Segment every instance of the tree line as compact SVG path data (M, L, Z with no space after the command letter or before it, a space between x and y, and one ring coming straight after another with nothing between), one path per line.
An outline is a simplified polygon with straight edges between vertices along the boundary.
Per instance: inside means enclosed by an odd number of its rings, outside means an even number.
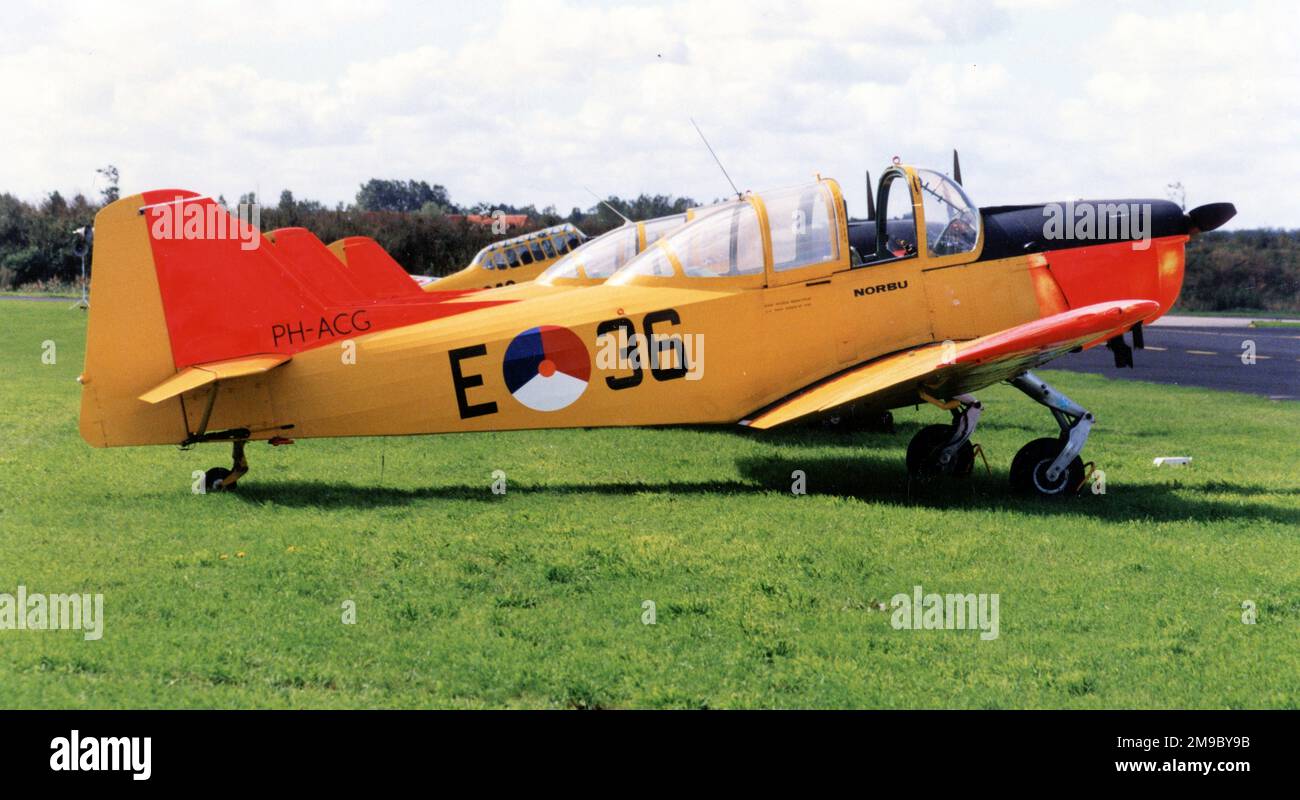
M354 202L328 207L314 200L300 200L286 189L275 203L261 206L261 229L305 226L326 243L351 235L371 236L412 273L442 276L463 268L482 247L501 238L490 226L471 223L464 215L521 214L529 218L528 226L510 230L509 236L569 221L591 237L618 226L623 220L603 203L561 214L555 208L482 203L466 206L455 204L444 186L421 181L371 179L359 187ZM1210 311L1241 309L1300 312L1300 231L1261 229L1213 232L1197 237L1188 246L1186 275L1179 308ZM99 171L107 185L93 201L80 194L68 199L55 190L38 203L25 202L8 193L0 194L0 290L41 290L71 288L80 275L80 258L73 253L73 230L91 224L98 209L119 197L117 169L110 166ZM700 204L691 198L644 194L632 199L609 197L605 202L630 219L639 220L681 212ZM253 193L246 193L237 202L258 202Z
M1220 311L1243 309L1294 312L1300 311L1300 230L1257 229L1253 230L1215 231L1198 236L1189 243L1184 283L1178 306L1185 310Z
M445 187L425 182L373 179L361 185L353 202L329 207L318 201L296 198L290 189L283 191L275 204L259 203L261 230L304 226L326 243L353 235L373 237L402 265L414 274L445 275L463 268L483 246L502 239L568 221L590 236L596 236L624 222L606 204L630 219L644 219L682 212L698 203L691 198L643 194L630 200L613 196L587 209L575 207L566 215L553 208L485 203L461 206L452 201ZM79 279L81 261L73 251L74 230L92 224L96 211L119 196L117 169L108 167L100 171L109 184L94 201L80 194L68 199L55 190L38 203L26 202L8 193L0 194L0 291L67 289ZM495 213L527 216L528 224L498 235L490 225L471 223L467 215L491 216ZM239 196L236 203L258 203L259 199L251 192ZM216 201L234 210L236 205L219 196Z

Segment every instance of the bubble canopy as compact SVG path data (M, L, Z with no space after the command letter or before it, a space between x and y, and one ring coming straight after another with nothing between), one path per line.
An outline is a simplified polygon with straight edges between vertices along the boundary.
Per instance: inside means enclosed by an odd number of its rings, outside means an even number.
M747 195L743 200L721 208L669 234L630 261L609 280L609 284L659 283L663 279L700 279L761 286L769 269L780 272L847 260L843 239L843 212L838 186L828 178L806 185Z

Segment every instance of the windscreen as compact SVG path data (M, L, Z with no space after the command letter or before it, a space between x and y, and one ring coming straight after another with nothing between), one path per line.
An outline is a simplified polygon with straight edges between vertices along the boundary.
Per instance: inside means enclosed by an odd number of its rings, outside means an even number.
M916 171L920 182L926 228L927 250L931 257L959 254L973 251L978 243L981 221L977 208L966 195L959 185L940 173L931 170L922 169Z
M665 277L675 274L673 259L680 265L685 276L695 278L714 278L761 274L764 268L762 236L754 206L746 202L699 219L660 239L657 245L631 261L610 283L623 283L638 275Z
M570 253L552 265L539 276L538 281L546 285L557 279L602 279L610 277L636 254L637 236L636 225L625 225L588 242Z

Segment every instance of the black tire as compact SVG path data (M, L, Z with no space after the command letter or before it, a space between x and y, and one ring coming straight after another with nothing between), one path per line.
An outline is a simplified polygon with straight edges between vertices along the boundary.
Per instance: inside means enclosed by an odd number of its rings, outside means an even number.
M205 474L205 491L210 493L227 490L220 483L231 474L231 470L220 467L214 467L207 470Z
M1063 445L1062 440L1051 438L1040 438L1027 443L1014 457L1010 471L1011 486L1017 492L1045 497L1059 497L1073 495L1084 481L1084 466L1081 458L1076 456L1054 483L1047 481L1045 473L1060 452Z
M938 462L939 453L952 436L953 429L951 425L929 425L917 432L909 443L906 458L907 471L910 477L920 480L932 478L944 472ZM959 477L964 477L971 474L974 462L974 448L968 439L955 453L947 473Z

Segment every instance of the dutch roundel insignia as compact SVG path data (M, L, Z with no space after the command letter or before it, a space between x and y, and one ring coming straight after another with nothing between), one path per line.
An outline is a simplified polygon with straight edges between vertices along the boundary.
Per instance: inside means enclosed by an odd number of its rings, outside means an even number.
M580 338L568 328L546 325L527 330L514 337L506 351L503 364L504 381L512 396L526 407L539 411L555 411L569 406L583 394L589 381L591 369L589 352Z

